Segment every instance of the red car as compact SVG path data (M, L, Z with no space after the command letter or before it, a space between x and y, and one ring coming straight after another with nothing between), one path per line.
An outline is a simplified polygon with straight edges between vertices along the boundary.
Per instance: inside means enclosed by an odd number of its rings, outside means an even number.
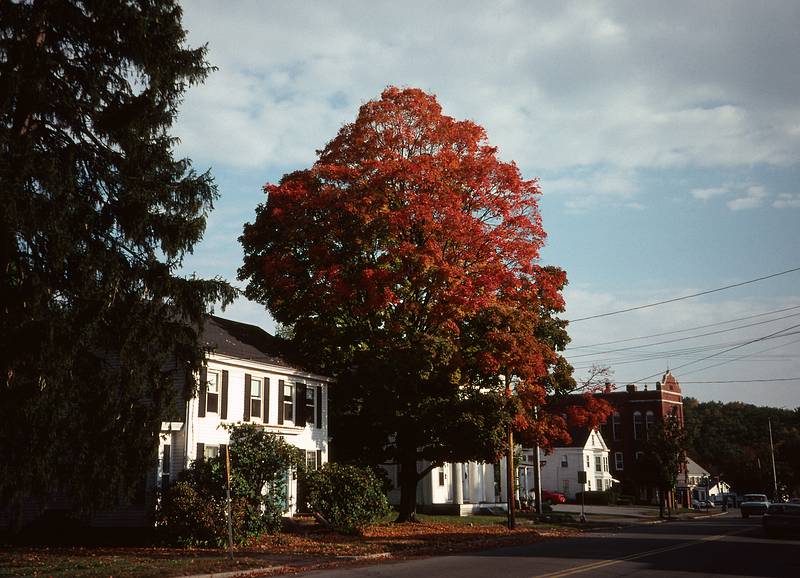
M566 497L562 494L557 492L553 492L542 490L542 502L548 501L554 504L561 504L566 502Z

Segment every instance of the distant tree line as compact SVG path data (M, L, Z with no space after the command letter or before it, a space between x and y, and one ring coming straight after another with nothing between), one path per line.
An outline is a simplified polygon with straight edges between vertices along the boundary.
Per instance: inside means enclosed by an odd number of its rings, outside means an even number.
M700 402L693 398L684 398L685 426L687 435L688 454L715 477L719 475L738 492L764 492L771 496L774 492L773 472L770 452L769 423L771 420L779 494L800 497L800 407L793 410L757 406L743 403Z

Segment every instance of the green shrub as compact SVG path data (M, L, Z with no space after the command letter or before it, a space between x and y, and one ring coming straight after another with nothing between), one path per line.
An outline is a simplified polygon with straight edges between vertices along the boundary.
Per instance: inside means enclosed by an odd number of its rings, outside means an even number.
M356 533L364 527L388 514L390 508L380 480L373 471L365 467L328 463L318 470L306 473L304 477L307 489L308 502L313 512L317 513L335 530L348 533Z
M234 541L239 543L265 532L276 532L280 529L281 517L285 509L287 491L286 480L291 469L300 463L300 451L275 435L248 424L230 426L231 490L232 525ZM169 543L187 546L224 546L227 542L227 511L225 454L215 458L196 460L161 497L157 514L157 526L163 540Z

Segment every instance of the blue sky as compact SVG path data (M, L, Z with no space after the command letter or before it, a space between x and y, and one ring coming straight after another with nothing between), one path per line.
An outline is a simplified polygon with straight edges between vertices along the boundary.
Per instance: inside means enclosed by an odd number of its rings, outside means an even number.
M569 278L566 319L576 319L705 291L800 267L800 29L800 2L529 2L525 1L359 2L191 2L184 3L184 22L192 45L208 44L210 62L219 68L204 84L189 90L174 131L181 139L179 154L189 156L197 169L211 168L221 194L203 241L185 263L185 271L234 280L243 254L236 238L264 198L261 187L289 171L306 167L343 124L354 120L359 104L377 97L386 85L419 87L437 95L446 114L480 123L504 159L516 161L525 177L541 179L541 209L549 240L541 261L565 268ZM673 368L686 393L704 400L740 401L783 407L800 407L800 334L792 334L800 316L800 285L800 271L692 299L570 325L574 348L567 351L580 379L591 362L610 365L619 386ZM273 329L273 323L261 306L240 299L223 315ZM596 344L664 333L669 335L609 345Z

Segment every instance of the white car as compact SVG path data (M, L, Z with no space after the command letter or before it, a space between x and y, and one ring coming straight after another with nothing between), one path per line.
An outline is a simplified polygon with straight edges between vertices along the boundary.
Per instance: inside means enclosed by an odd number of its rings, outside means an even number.
M692 499L692 509L702 509L715 508L715 504L709 500L702 500Z

